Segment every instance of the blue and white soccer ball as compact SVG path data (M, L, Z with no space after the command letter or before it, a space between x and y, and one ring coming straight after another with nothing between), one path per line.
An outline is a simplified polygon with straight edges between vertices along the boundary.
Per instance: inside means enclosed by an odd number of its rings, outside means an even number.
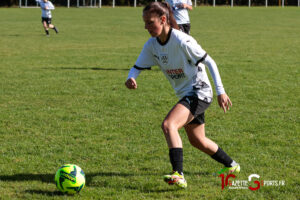
M68 164L61 166L57 171L55 176L55 180L56 186L60 191L66 194L73 194L78 193L84 188L85 184L85 175L83 171L79 166L72 164Z

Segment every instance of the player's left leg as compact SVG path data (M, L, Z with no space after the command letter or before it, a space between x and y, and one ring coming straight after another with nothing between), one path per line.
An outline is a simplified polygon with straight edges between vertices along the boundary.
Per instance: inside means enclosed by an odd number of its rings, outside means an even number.
M187 133L190 143L195 147L204 152L210 156L215 160L221 163L225 166L219 173L229 173L238 172L240 171L240 167L238 163L237 163L233 160L214 142L205 136L205 124L188 124L184 126L184 127Z
M217 152L218 146L217 144L205 136L205 124L188 124L184 127L188 136L190 143L195 147L207 154L211 156Z
M57 28L52 24L49 24L49 28L53 29L57 34L59 32Z

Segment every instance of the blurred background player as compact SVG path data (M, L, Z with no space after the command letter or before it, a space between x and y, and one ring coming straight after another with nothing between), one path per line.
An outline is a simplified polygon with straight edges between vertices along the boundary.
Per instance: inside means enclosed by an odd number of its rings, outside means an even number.
M51 10L54 10L55 8L51 1L45 0L37 0L41 8L42 12L42 23L47 36L49 36L49 28L53 29L56 33L58 33L58 29L51 23L52 17Z
M190 34L190 26L191 28L190 21L188 11L193 9L191 0L166 0L167 4L168 2L172 8L173 13L176 21L181 31L186 32L184 33Z

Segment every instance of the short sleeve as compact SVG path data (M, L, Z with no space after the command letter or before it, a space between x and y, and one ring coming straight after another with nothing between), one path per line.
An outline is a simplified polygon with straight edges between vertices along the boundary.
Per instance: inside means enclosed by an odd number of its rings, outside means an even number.
M187 4L191 6L193 5L191 0L187 0Z
M55 8L55 6L51 3L53 2L50 2L51 6L50 6L53 11Z
M198 64L204 60L207 55L206 51L202 49L202 47L198 44L196 40L191 37L187 38L185 38L182 43L183 50L187 56L190 61L195 65L197 66Z
M151 69L152 66L156 65L156 60L155 62L154 56L152 52L152 44L151 39L147 41L144 46L135 64L136 67L141 70L142 69Z

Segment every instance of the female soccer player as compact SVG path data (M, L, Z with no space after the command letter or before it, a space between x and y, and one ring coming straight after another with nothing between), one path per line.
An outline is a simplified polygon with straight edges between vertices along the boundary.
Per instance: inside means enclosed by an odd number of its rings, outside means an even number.
M175 19L178 25L180 30L188 34L190 34L190 28L191 28L189 15L188 12L188 11L193 9L191 0L166 0L166 1L172 8L172 10L174 14Z
M56 27L52 24L51 23L52 18L51 11L55 9L54 5L50 2L52 1L44 0L38 0L37 2L39 3L42 11L42 23L47 36L49 36L49 32L48 30L49 28L54 29L55 32L58 33L58 31Z
M170 111L165 118L162 124L162 128L169 148L169 158L174 172L170 175L164 175L165 182L176 185L182 188L187 188L187 183L183 175L183 150L182 141L178 132L180 128L184 127L191 144L225 166L219 173L227 173L240 172L240 165L234 161L215 143L205 136L204 119L204 112L209 106L212 100L212 89L207 75L203 63L207 66L214 81L218 97L218 102L221 108L226 112L232 104L223 87L216 63L201 47L192 37L178 30L178 27L168 4L159 2L152 2L143 9L143 18L146 28L152 37L147 41L134 66L129 72L125 85L130 89L137 89L137 84L136 79L142 70L149 69L155 65L159 66L162 71L171 84L180 100Z

